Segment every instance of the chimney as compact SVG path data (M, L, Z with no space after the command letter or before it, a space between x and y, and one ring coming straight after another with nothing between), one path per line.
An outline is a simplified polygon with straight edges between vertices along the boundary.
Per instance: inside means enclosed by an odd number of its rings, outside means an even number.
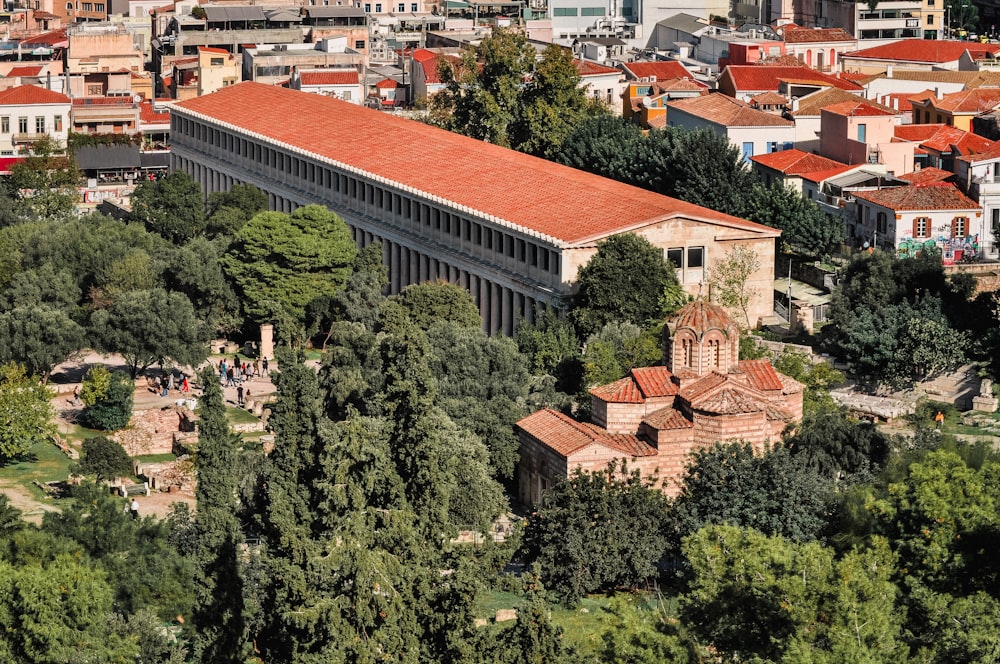
M886 68L886 77L891 79L893 76L894 68L892 64L888 64Z
M940 89L941 88L935 87L934 90L935 97L939 100L943 99L943 94Z

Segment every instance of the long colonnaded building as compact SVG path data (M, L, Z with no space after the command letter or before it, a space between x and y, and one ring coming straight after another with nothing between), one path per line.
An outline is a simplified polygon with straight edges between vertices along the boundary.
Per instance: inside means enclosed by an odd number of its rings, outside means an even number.
M519 320L531 320L547 307L563 307L579 269L595 252L598 241L629 231L645 237L677 265L679 278L687 292L707 294L709 270L734 245L747 245L757 253L761 265L748 284L758 292L750 306L751 323L772 312L775 229L413 121L319 95L247 82L171 106L172 169L186 171L200 184L206 196L241 183L253 184L268 194L270 209L289 212L306 204L323 204L343 217L359 247L381 242L392 294L415 282L443 280L461 285L475 297L487 332L512 334Z

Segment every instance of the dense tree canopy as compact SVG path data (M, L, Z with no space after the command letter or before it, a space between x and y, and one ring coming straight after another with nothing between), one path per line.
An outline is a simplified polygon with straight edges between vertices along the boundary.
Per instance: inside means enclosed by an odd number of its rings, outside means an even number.
M200 187L186 172L177 170L155 181L143 181L136 188L131 197L132 212L131 219L145 225L149 230L158 234L175 244L181 244L205 232L205 208Z
M39 383L36 377L26 374L23 368L15 364L7 364L0 367L0 466L30 450L37 443L49 441L57 433L53 421L54 412L49 402L53 395L52 391Z

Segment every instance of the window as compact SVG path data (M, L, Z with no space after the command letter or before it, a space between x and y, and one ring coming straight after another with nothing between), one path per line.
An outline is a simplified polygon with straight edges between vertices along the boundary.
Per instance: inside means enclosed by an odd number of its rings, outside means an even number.
M46 131L46 124L44 116L35 116L35 132L39 134L44 134Z
M19 133L23 134L28 132L28 119L25 115L18 118Z
M376 13L381 13L382 11L382 4L380 3L376 3L375 8Z
M883 211L879 211L876 215L876 229L878 233L883 233L883 234L887 232L887 214Z
M960 238L965 237L968 233L968 218L964 217L955 217L952 222L952 238Z
M582 7L580 13L581 16L605 16L606 12L606 7Z
M685 338L682 342L683 366L692 367L693 365L693 347L694 345L693 340Z
M996 235L1000 230L1000 208L995 208L991 210L992 220L992 232Z
M577 8L573 7L568 7L564 8L553 8L553 17L560 17L577 16Z
M10 116L2 116L0 119L0 133L6 134L10 132Z
M87 84L87 96L103 96L103 89L102 84L98 83L99 84Z
M767 144L767 152L770 153L777 152L778 150L778 143L772 141Z
M927 26L934 25L934 18L933 14L929 14L926 18L927 18Z
M703 268L704 266L704 247L690 247L687 251L687 267L692 269Z
M370 13L371 11L371 4L369 3L365 3L364 7L364 11L367 13Z
M400 12L405 12L405 3L399 3L397 6L397 10Z
M410 8L411 8L411 12L418 12L418 3L411 3Z
M919 217L914 220L913 225L913 238L928 238L930 235L930 218Z
M361 50L365 48L365 40L356 40L355 43L355 50Z
M210 66L223 66L224 64L224 59L220 57L219 58L213 57L210 60Z
M754 154L754 147L752 142L744 142L742 145L742 156L744 161L748 161Z
M666 257L668 261L672 263L675 268L679 268L683 266L683 262L684 248L669 248L666 252Z
M857 125L857 140L860 142L866 142L866 124L862 123Z

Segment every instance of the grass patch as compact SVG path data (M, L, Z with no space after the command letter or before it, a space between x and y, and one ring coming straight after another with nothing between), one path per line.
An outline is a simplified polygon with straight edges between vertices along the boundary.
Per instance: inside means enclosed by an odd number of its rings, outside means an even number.
M164 453L162 454L144 455L140 455L132 458L142 463L162 463L176 460L176 456L171 453Z
M53 444L46 442L40 442L31 447L25 459L0 467L0 483L6 483L23 486L32 490L33 495L41 499L45 495L33 485L33 481L45 482L66 480L69 473L69 467L74 462Z
M226 406L226 412L227 420L232 424L252 424L260 422L260 419L248 411L237 407Z
M77 424L73 424L64 432L60 434L71 444L75 447L79 448L85 440L100 436L109 436L111 432L106 432L87 428Z

